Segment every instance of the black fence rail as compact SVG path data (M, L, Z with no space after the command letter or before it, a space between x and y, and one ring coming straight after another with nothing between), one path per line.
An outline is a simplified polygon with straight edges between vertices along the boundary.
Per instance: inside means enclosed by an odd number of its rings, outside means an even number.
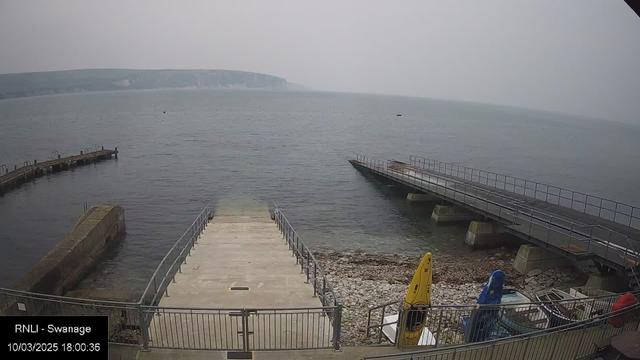
M255 309L211 308L191 308L144 306L139 303L130 303L80 299L58 296L31 293L0 288L0 315L20 315L24 316L43 315L103 315L108 317L110 343L139 346L144 349L156 348L221 350L249 352L255 350L271 350L339 348L339 342L340 316L336 314L342 308L336 307Z
M0 288L0 315L18 315L22 316L45 315L66 315L70 316L83 315L103 315L108 317L109 343L132 345L142 345L144 323L139 303L130 303L83 299L32 293L8 289Z
M544 201L553 204L622 224L633 228L640 229L640 208L624 203L552 185L502 174L435 160L411 155L410 164L418 168L466 180L487 186Z
M175 281L175 274L181 271L182 264L186 263L188 257L192 248L196 245L198 239L206 227L207 223L213 213L210 202L200 213L189 227L167 253L158 266L153 274L140 299L140 304L153 306L159 304L163 296L168 294L168 287L171 281Z
M248 352L255 350L279 350L336 348L335 329L339 329L339 317L335 315L338 307L258 309L143 307L144 317L150 319L148 327L148 344L143 344L151 348L216 350Z
M32 293L0 288L0 315L106 315L109 319L109 342L118 344L137 345L145 349L156 348L225 350L243 352L258 350L322 349L328 348L340 350L340 341L342 305L327 277L309 249L304 243L277 206L274 213L274 218L300 268L301 273L306 274L306 282L312 285L314 296L319 297L322 307L255 309L164 307L158 306L164 294L168 294L168 286L180 270L214 213L209 203L169 251L158 266L139 301L130 303L80 299L67 297Z
M607 313L591 319L556 327L550 330L544 330L527 333L509 338L497 339L448 347L443 349L433 349L365 357L364 359L423 360L444 360L467 359L481 360L498 359L535 360L537 359L572 360L593 356L597 351L596 343L607 338L631 331L638 331L638 326L640 322L640 305L633 306Z
M391 339L383 333L383 328L384 328L393 324L397 325L399 323L398 318L392 321L388 320L388 316L399 315L401 311L402 299L382 304L369 308L368 312L367 325L365 337L377 342L378 344L394 342L395 344L396 339Z
M306 282L312 285L313 289L313 296L317 296L320 300L322 305L329 310L327 314L331 319L334 326L333 333L334 338L333 342L336 349L340 348L341 319L342 315L342 304L333 287L322 268L307 245L303 242L299 235L276 204L274 204L274 220L281 232L289 249L296 258L296 263L299 264L301 273L306 275Z
M402 323L402 319L420 319L415 324L424 324L426 346L437 348L484 341L489 339L510 337L525 333L548 329L595 318L612 311L613 304L624 294L613 294L604 296L552 301L494 305L434 305L424 309L402 309L400 300L383 304L369 309L366 336L377 343L393 343L400 349L404 348L405 328ZM400 331L395 331L395 338L390 339L388 330L393 326Z

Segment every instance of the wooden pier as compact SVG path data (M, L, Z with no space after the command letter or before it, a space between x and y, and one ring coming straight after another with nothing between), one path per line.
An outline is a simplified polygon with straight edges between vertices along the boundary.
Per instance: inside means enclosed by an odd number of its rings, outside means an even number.
M117 147L113 150L105 150L103 146L101 150L85 151L81 151L79 155L75 155L66 157L61 157L57 154L58 158L42 162L36 160L32 163L29 161L24 162L22 167L15 166L12 172L4 165L0 168L0 196L8 191L16 188L27 181L41 176L45 174L67 170L74 167L88 164L112 158L114 155L117 160L118 152Z

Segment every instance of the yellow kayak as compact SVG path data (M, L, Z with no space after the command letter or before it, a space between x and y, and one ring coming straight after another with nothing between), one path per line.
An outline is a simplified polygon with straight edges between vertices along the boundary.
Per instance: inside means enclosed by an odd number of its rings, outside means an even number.
M404 345L417 345L425 325L426 309L430 304L431 289L432 281L432 254L429 252L424 255L413 277L404 300L403 307L407 315L403 322L404 332ZM423 310L421 311L410 311L412 310Z

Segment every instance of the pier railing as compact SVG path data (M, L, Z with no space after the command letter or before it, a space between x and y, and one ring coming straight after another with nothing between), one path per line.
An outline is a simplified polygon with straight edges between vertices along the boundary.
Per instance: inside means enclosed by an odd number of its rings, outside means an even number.
M0 288L0 315L107 315L109 325L109 343L140 345L143 349L156 348L201 349L246 352L254 350L318 349L325 348L340 349L342 305L333 287L310 250L302 241L282 212L276 207L274 218L308 283L312 284L314 295L318 297L323 306L298 308L195 308L158 306L163 296L169 294L167 287L188 260L189 253L197 244L198 238L213 215L213 208L208 204L173 246L159 264L138 302L119 302L82 299L12 290Z
M138 345L144 348L168 348L226 350L273 350L319 348L340 348L341 305L303 308L249 309L219 308L187 308L148 306L137 303L82 299L34 293L0 288L0 315L104 315L108 317L109 329L109 342L119 344ZM495 313L495 308L460 305L441 305L423 309L426 328L432 330L431 347L455 347L465 343L464 317ZM573 309L585 313L609 312L613 301L619 294L603 297L576 300ZM532 316L528 310L547 304L538 302L504 307L516 309L514 314L531 316L532 321L539 320L542 315ZM399 301L393 311L389 306L385 314L397 314ZM370 326L370 330L381 331L382 327ZM591 322L586 328L604 323ZM371 315L372 323L382 321ZM468 339L479 340L479 334L475 336ZM556 331L559 327L545 330ZM395 322L387 322L386 326Z
M640 320L640 303L636 305L611 312L589 319L548 329L526 333L506 338L493 339L479 342L462 344L441 349L435 348L418 351L409 351L400 353L366 357L363 359L426 360L459 359L514 359L523 360L546 359L561 359L574 360L597 354L596 342L627 332L637 331Z
M540 241L577 256L593 254L627 269L630 259L638 263L639 255L635 249L640 249L639 241L599 225L585 225L562 216L558 216L528 207L524 203L502 193L464 182L426 172L421 172L399 164L362 155L357 155L356 161L370 170L426 192L435 194L450 202L469 208L478 213L510 223L506 230Z
M571 299L567 300L539 301L525 303L493 305L434 305L421 309L403 309L401 300L386 303L370 308L368 314L366 337L379 344L392 342L401 350L404 346L405 334L401 319L420 319L429 333L424 338L426 345L434 348L452 346L474 342L479 342L492 338L505 338L524 331L531 332L556 327L583 320L595 318L612 311L613 305L623 294L612 294L596 297ZM396 332L396 338L390 339L386 333L393 326L402 330ZM488 319L497 322L503 321L505 325L489 327ZM558 315L553 315L553 308L563 313ZM639 296L637 292L632 295Z
M274 204L274 219L284 238L286 243L296 258L296 263L299 264L301 273L306 275L306 282L312 284L313 290L313 297L317 296L320 300L323 306L331 309L327 315L330 317L336 317L333 321L336 327L333 329L334 335L334 347L339 350L340 342L342 308L342 304L333 287L322 268L309 248L301 239L296 231L276 204Z
M82 299L20 291L0 288L0 315L29 316L37 315L70 316L102 315L108 318L109 343L141 346L143 349L160 348L251 351L256 350L272 350L336 348L340 317L335 313L342 310L337 306L298 308L253 309L227 308L191 308L146 306L135 303Z
M270 309L152 307L142 307L144 318L149 320L146 330L146 342L143 347L158 348L233 351L248 353L255 350L338 349L339 339L339 317L336 312L341 311L337 306L331 307L301 308L284 308Z
M196 245L198 239L204 230L212 213L211 204L207 205L183 234L167 253L158 266L152 276L140 299L140 303L144 305L158 305L164 294L168 296L168 287L171 281L175 281L175 275L180 272L183 264L187 262L187 258L190 254L191 249Z
M144 322L141 317L141 308L139 304L134 302L123 302L83 299L43 294L0 288L0 316L10 315L17 316L49 315L53 316L64 315L70 316L87 315L102 315L108 317L108 325L109 343L132 345L142 345L142 331Z
M322 268L309 248L301 239L297 232L291 225L285 216L275 204L274 214L275 220L289 249L296 258L296 262L300 267L301 273L306 275L306 282L313 285L314 292L313 297L318 296L323 306L337 306L341 304L340 300Z
M443 162L427 158L418 157L411 155L410 164L415 167L442 174L466 180L486 186L506 191L536 199L615 222L640 230L640 208L624 203L556 186L503 174L473 168L452 163Z

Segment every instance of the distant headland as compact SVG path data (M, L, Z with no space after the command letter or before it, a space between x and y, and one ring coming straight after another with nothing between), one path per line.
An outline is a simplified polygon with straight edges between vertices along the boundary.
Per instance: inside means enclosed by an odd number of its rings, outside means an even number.
M287 82L285 78L252 72L229 70L156 70L115 69L82 69L76 70L4 74L0 74L0 99L68 93L139 89L137 90L168 88L221 88L244 89L297 90L305 90L303 86Z

